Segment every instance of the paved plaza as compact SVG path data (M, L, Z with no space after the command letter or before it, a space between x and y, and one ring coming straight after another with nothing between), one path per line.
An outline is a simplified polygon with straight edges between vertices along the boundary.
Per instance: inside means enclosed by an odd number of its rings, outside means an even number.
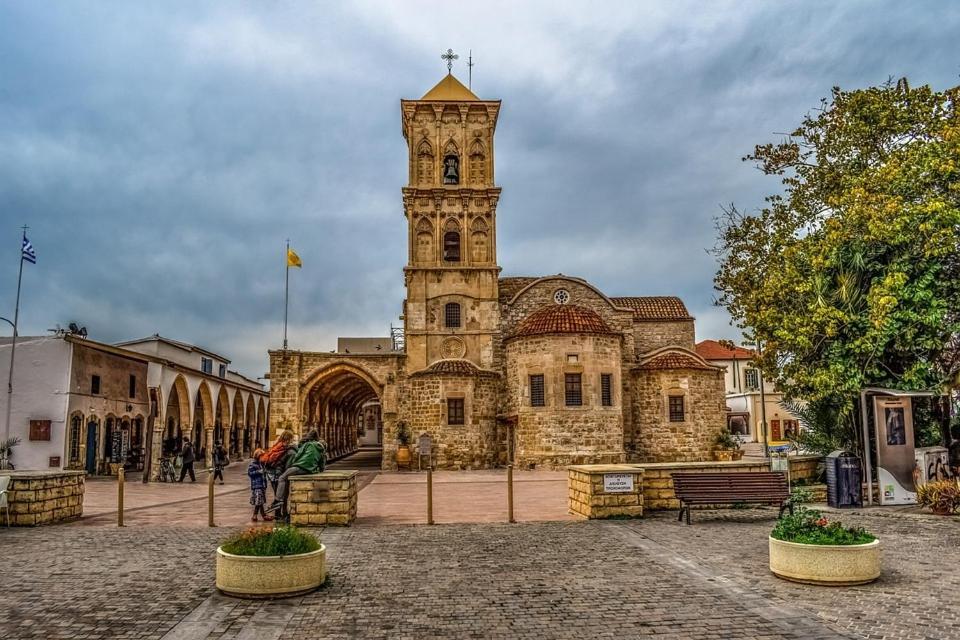
M767 571L766 537L777 512L767 509L697 512L693 527L676 522L674 513L656 514L641 520L415 525L386 525L369 518L353 527L316 530L329 549L329 584L309 596L276 602L247 602L219 595L213 587L214 548L235 527L206 528L204 517L170 515L191 513L205 504L191 495L202 487L143 487L157 504L130 512L125 529L113 526L106 506L79 523L42 528L0 530L0 562L4 568L3 592L0 596L0 628L8 638L308 639L319 638L625 638L653 636L675 638L878 638L941 639L960 638L956 604L960 586L960 521L875 510L843 519L864 524L880 535L885 547L883 577L875 584L843 589L796 585L776 579ZM239 471L232 469L218 499L218 523L233 520L224 512L231 503L247 514ZM169 504L173 489L192 493L184 502ZM360 496L376 491L377 481L370 481ZM464 485L480 486L465 475Z

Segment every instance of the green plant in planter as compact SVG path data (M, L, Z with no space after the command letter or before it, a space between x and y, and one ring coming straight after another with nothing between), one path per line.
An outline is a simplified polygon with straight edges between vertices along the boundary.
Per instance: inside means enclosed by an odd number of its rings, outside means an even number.
M814 502L813 492L804 486L797 486L795 485L791 492L791 502L795 505L805 504Z
M403 446L408 446L410 443L410 432L405 422L401 421L397 423L396 433L397 443Z
M862 527L845 527L838 521L831 522L818 511L800 506L793 515L786 515L780 518L771 533L771 537L784 541L804 544L823 545L855 545L868 544L877 538Z
M303 554L315 551L320 548L320 543L313 535L291 526L271 527L253 527L236 534L225 540L221 546L224 552L235 555L246 556L287 556Z
M960 511L960 478L951 481L947 480L931 482L918 486L916 491L917 503L922 506L927 507L938 513L950 514Z
M736 450L740 448L740 440L727 429L726 428L717 434L714 440L714 443L717 448L723 450Z

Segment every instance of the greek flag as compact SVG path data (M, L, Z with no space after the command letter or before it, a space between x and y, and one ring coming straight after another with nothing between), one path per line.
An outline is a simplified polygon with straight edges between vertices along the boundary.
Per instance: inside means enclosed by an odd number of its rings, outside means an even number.
M35 250L31 242L24 236L22 244L22 259L27 261L33 264L36 264L36 255Z

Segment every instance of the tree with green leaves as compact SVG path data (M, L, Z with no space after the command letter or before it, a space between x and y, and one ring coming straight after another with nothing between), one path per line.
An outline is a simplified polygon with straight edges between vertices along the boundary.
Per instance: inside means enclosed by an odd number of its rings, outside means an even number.
M846 405L867 385L916 390L938 390L956 381L960 367L960 144L959 86L938 93L928 86L913 88L904 79L861 90L845 91L838 88L782 142L759 145L744 160L753 161L764 174L779 177L783 189L765 198L765 205L749 215L730 205L718 222L717 252L721 264L715 279L719 300L748 338L763 347L756 362L788 397Z

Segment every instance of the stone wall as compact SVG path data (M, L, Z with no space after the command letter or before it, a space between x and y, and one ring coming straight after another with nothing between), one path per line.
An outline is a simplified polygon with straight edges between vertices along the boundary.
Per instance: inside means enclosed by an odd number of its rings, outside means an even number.
M721 370L713 371L694 369L676 370L635 370L632 374L632 413L631 428L626 435L627 459L632 462L706 461L711 459L715 436L726 426L726 410L724 384ZM681 422L669 421L668 402L669 395L682 395L684 399L685 419Z
M413 447L413 455L416 456L415 445L422 434L430 435L433 442L436 469L479 469L492 467L498 463L500 452L507 444L498 438L496 418L499 384L499 375L478 371L475 375L442 373L428 373L411 376L406 380L400 393L398 420L406 423ZM384 439L384 468L396 469L395 427L389 435L385 424ZM464 399L464 425L448 425L447 399Z
M679 346L689 350L695 350L695 334L694 319L673 321L659 320L655 321L645 320L634 320L632 329L637 356L667 346Z
M644 500L643 491L643 470L633 465L576 465L568 467L568 502L570 513L588 519L599 519L615 517L642 517ZM620 474L632 476L633 486L629 491L606 492L604 478L605 474Z
M298 526L349 526L356 519L357 509L357 471L326 471L318 474L295 476L290 477L290 486L289 507L291 524Z
M615 463L623 461L623 403L620 336L600 335L564 334L556 335L525 336L508 341L506 356L506 414L516 417L514 429L514 462L520 469L539 465L554 467L575 464ZM568 372L581 374L583 404L579 406L565 406L565 376ZM544 374L544 407L532 406L530 400L529 375ZM611 374L612 406L601 406L601 374ZM576 355L577 362L568 362L568 355Z
M11 526L32 526L52 524L76 519L82 516L85 472L80 471L14 471L1 473L11 477L8 496L9 504L10 522ZM1 519L6 514L0 514Z

